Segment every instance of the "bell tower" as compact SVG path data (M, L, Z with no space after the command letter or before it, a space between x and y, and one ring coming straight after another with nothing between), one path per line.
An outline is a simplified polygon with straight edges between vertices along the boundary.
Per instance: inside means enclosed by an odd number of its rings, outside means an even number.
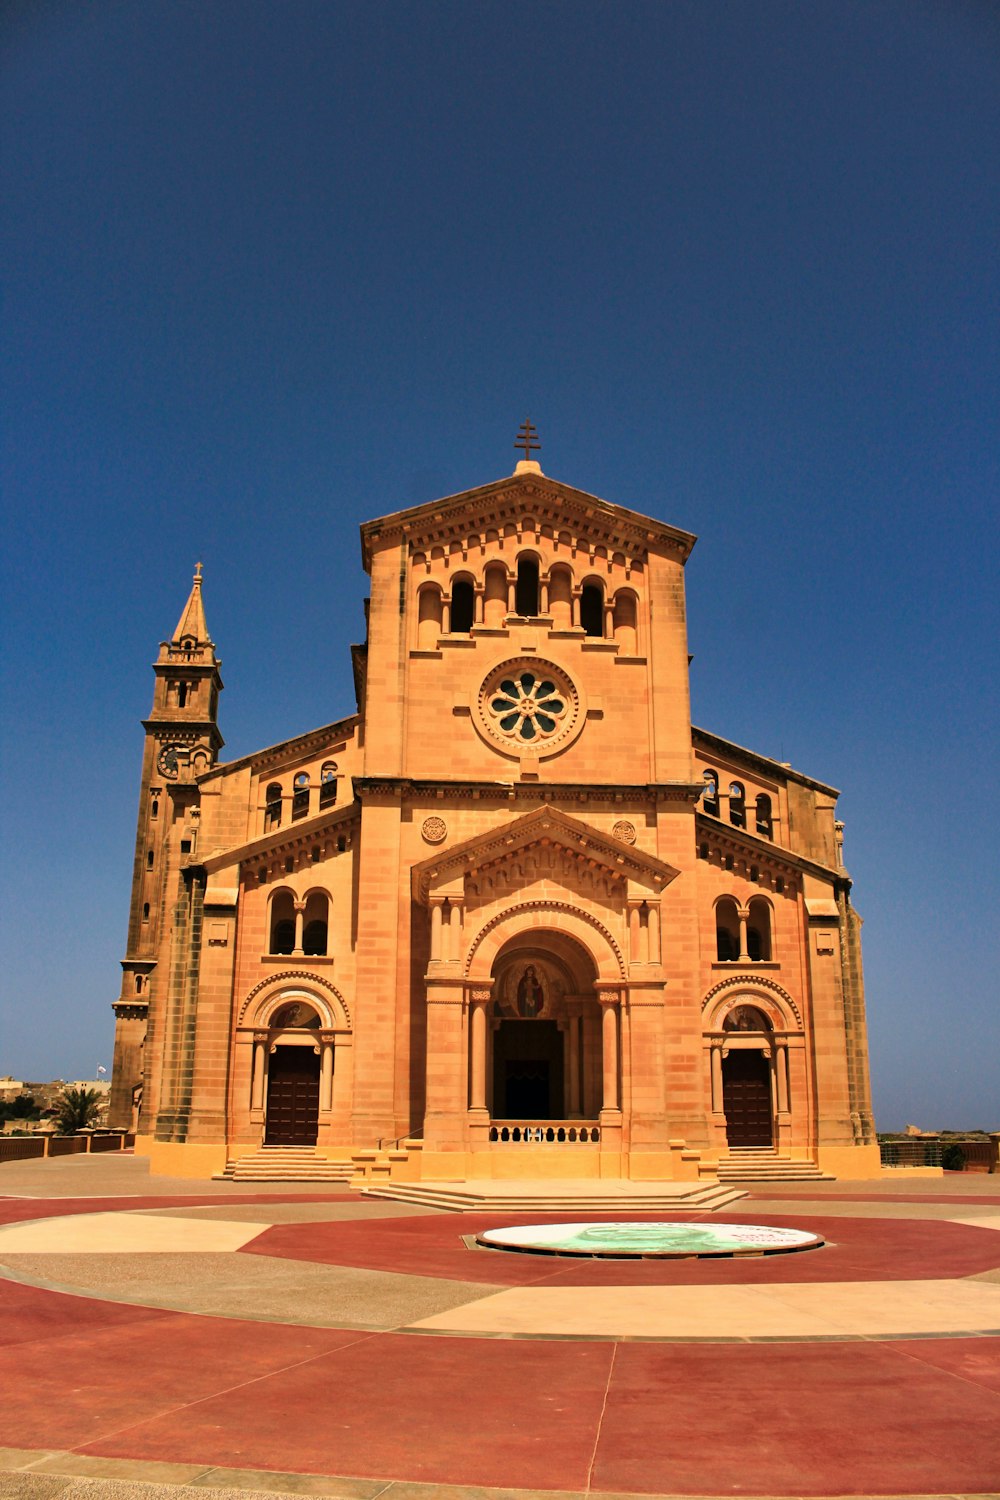
M137 1094L143 1087L143 1051L170 944L171 870L175 881L180 861L196 851L199 793L196 778L214 765L224 742L217 725L218 696L223 687L218 659L206 625L202 593L202 564L196 565L191 591L171 639L162 643L154 666L155 680L151 716L142 722L145 733L127 946L120 997L113 1003L116 1022L109 1125L127 1130L134 1124Z

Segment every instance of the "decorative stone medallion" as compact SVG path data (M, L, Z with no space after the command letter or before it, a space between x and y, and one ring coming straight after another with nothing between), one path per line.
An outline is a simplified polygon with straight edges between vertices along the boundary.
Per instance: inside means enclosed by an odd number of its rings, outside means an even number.
M614 838L628 845L634 845L636 841L636 830L634 824L627 820L620 820L615 823L612 830Z
M822 1247L824 1240L812 1232L765 1225L742 1225L696 1222L651 1223L647 1222L558 1224L538 1224L485 1231L476 1237L476 1243L490 1248L544 1254L621 1258L684 1258L754 1256L788 1253Z
M485 740L508 755L545 757L571 742L582 729L585 713L580 691L564 670L547 661L526 656L507 661L494 668L484 680L473 702L473 717L477 728Z
M429 816L423 822L421 828L422 837L428 844L440 844L447 836L447 826L444 819L439 816Z

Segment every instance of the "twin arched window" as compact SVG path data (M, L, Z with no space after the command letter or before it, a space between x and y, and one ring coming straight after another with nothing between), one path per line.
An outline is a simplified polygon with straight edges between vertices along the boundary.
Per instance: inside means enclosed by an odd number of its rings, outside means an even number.
M543 588L540 560L532 552L519 555L513 576L505 563L495 560L486 564L483 577L481 622L489 629L503 628L510 612L522 618L534 618L545 612L551 616L553 629L566 630L579 626L589 638L604 639L608 625L605 589L603 581L591 576L576 592L571 568L565 563L553 563ZM442 634L469 634L477 620L475 581L464 574L453 580L449 594L438 583L427 581L419 587L417 606L417 650L435 650ZM622 654L635 655L638 651L638 598L633 589L618 589L613 599L610 626Z
M752 962L770 962L772 953L771 906L764 896L752 897L747 907L745 937L745 954L743 950L740 913L735 898L723 897L716 904L716 931L717 961L722 962L738 962L742 959Z
M307 896L304 908L297 910L292 892L282 888L273 894L270 905L269 940L269 952L273 955L290 955L298 951L307 956L326 956L328 951L328 924L329 902L325 892L313 891Z

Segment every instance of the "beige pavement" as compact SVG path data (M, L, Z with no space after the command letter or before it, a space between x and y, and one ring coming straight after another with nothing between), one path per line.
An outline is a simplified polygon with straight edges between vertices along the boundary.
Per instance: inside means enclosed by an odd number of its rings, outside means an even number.
M429 1331L488 1335L670 1339L827 1338L893 1337L916 1334L1000 1332L1000 1287L982 1281L916 1281L718 1286L542 1288L513 1288L420 1321L414 1327Z

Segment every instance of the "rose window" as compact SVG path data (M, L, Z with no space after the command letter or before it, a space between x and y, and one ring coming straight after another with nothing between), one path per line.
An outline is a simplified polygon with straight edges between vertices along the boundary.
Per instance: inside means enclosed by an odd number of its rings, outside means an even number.
M487 739L510 755L551 754L575 737L583 723L583 707L579 692L565 672L548 662L522 657L496 667L483 683L473 704L477 726Z
M516 677L506 677L500 683L489 704L489 710L497 719L501 730L526 742L550 736L559 728L567 708L565 699L559 695L556 683L550 678L541 678L526 670Z

